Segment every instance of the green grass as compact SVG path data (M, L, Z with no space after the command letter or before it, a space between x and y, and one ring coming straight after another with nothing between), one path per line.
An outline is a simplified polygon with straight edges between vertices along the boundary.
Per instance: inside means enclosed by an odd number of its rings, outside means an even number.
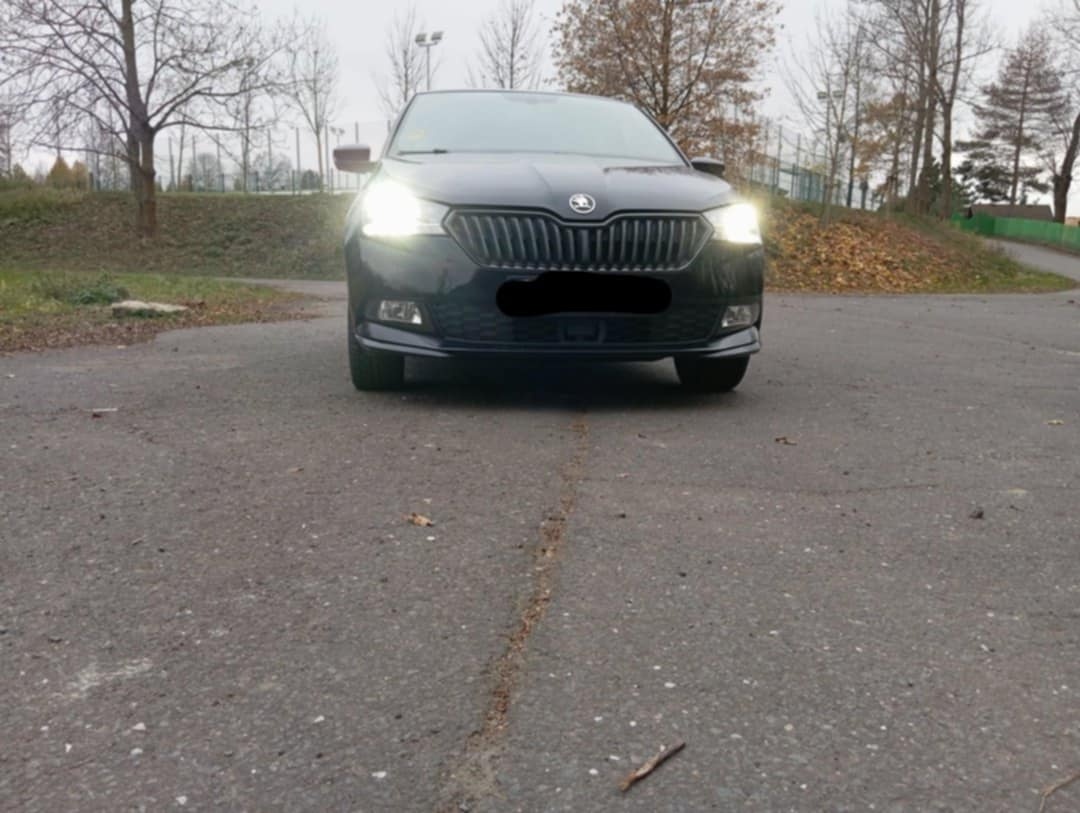
M53 347L104 341L135 341L169 328L265 320L288 315L288 306L298 297L270 287L198 276L142 273L94 273L0 268L0 351ZM127 298L186 305L191 309L186 313L149 319L113 317L109 304Z
M342 233L351 194L297 196L175 193L158 195L159 237L142 241L133 235L134 204L128 193L83 193L36 189L0 192L0 265L25 270L107 273L133 272L180 276L318 279L343 279ZM826 231L817 226L818 205L761 197L760 204L767 214L765 236L771 284L779 289L830 292L1036 292L1064 290L1074 284L1060 277L1026 268L975 237L935 220L834 208L834 224Z
M37 190L0 192L0 261L8 267L67 271L130 272L309 279L343 279L342 232L350 195L250 196L227 194L161 194L158 198L159 237L143 241L133 235L135 206L128 193L67 193Z
M273 288L197 276L169 276L162 274L96 274L0 269L0 321L7 321L37 314L67 312L102 305L129 298L180 304L202 303L205 307L227 307L256 302L273 303L281 299L281 293Z
M1076 282L1060 275L1035 269L1018 262L999 248L972 234L968 233L940 220L902 214L895 216L911 229L920 232L949 245L972 260L970 270L962 279L947 279L934 286L931 291L943 293L1041 293L1068 290L1076 287Z

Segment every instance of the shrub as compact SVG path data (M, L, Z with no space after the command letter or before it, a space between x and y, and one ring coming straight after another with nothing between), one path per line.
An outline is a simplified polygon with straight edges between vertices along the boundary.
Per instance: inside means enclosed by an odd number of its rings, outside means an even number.
M106 305L129 298L129 292L123 287L118 285L107 273L90 280L75 274L39 274L31 284L31 290L36 296L77 306Z
M72 170L62 156L58 156L46 179L47 185L56 188L67 189L75 187L75 178Z

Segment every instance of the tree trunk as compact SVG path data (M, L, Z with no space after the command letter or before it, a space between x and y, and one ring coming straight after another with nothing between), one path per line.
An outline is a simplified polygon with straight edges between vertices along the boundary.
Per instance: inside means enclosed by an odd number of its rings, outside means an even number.
M1024 139L1028 98L1030 85L1029 78L1026 74L1021 95L1016 134L1016 141L1014 153L1010 197L1010 204L1015 205L1017 200L1020 176L1020 165Z
M953 62L949 87L942 95L941 101L943 121L942 190L942 203L941 218L945 220L951 218L953 205L953 192L952 161L953 149L952 138L954 107L960 85L961 71L964 60L965 35L968 7L968 0L957 0L953 7L956 20L952 53Z
M1054 217L1056 222L1064 224L1066 219L1069 194L1071 187L1073 173L1080 150L1080 113L1078 113L1074 120L1069 139L1059 172L1055 173L1053 181Z
M133 129L129 127L127 134L126 148L129 177L129 187L131 191L137 193L138 187L139 161L139 143Z
M661 123L666 130L670 131L673 124L671 113L671 58L674 6L672 2L666 2L664 8L661 32L661 88L660 109L662 113Z
M314 133L316 141L317 153L317 164L319 176L319 192L325 191L324 164L324 160L322 140L322 134L320 128L314 128Z
M1016 206L1019 187L1021 153L1022 153L1024 119L1023 112L1021 112L1018 127L1018 134L1014 151L1012 171L1011 172L1010 197L1009 203Z
M860 64L859 69L860 73L856 80L855 91L855 102L853 135L850 146L850 158L847 197L847 207L852 209L857 152L859 145L859 131L861 111L861 89L862 79L861 72L862 68Z
M915 119L912 134L912 148L908 178L908 184L906 208L910 208L915 195L920 172L920 160L922 153L922 141L925 130L925 123L930 102L930 90L926 75L926 56L925 51L920 56L920 64L916 87L917 93L915 108Z
M952 214L953 181L952 176L952 153L953 149L952 140L953 110L951 102L945 102L942 109L943 125L943 147L941 173L942 193L941 211L939 215L942 220L948 220Z
M156 185L154 163L154 141L155 133L145 133L140 141L141 151L141 159L137 175L138 179L137 200L138 207L137 214L137 232L142 237L151 238L156 235L157 227L156 204Z
M924 95L919 101L916 111L916 116L912 139L912 148L908 178L907 206L909 209L912 204L920 174L920 159L922 152L922 141L925 125L927 106L928 101Z
M933 97L928 97L924 123L924 130L921 140L923 152L922 161L914 198L913 205L909 205L909 209L920 215L924 215L929 212L931 201L930 176L933 162L933 143L936 121L936 103Z

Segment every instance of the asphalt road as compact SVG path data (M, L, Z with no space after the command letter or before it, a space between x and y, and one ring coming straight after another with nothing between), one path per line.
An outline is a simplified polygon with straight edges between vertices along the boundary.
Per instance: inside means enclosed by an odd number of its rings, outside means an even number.
M1000 240L992 240L991 242L1016 259L1034 267L1080 281L1080 256L1064 252L1031 245Z
M415 365L405 394L356 394L347 383L341 300L323 320L174 332L135 348L87 348L0 358L0 809L26 811L216 810L287 811L1037 811L1040 790L1080 767L1080 290L1041 297L769 298L764 348L736 395L708 397L680 393L670 363L594 368ZM627 772L678 739L686 749L624 795L616 787ZM1080 810L1080 785L1052 796L1047 811ZM433 518L433 528L406 523L410 511ZM334 300L340 286L312 287Z

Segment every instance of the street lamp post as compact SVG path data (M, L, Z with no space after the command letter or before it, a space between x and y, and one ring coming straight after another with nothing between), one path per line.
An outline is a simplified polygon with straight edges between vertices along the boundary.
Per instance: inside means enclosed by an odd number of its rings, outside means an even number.
M431 66L430 53L431 49L443 40L443 31L435 31L429 36L424 32L418 33L415 39L417 45L425 50L426 84L426 90L431 90Z
M827 168L827 180L825 184L828 188L823 191L823 204L827 204L831 199L833 192L832 185L835 181L835 176L839 155L839 144L842 140L843 132L843 122L837 121L836 144L832 144L832 115L834 107L833 102L842 99L844 95L843 91L837 90L817 91L817 99L826 103L825 141Z

